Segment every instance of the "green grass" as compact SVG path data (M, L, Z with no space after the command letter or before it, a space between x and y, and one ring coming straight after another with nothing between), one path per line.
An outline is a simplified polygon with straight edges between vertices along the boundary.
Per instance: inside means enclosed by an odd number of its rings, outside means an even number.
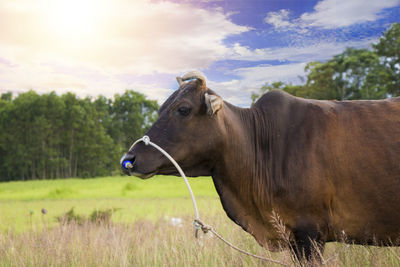
M186 186L182 178L169 176L157 176L153 178L145 180L127 176L125 177L109 177L90 179L74 179L44 180L9 182L0 183L0 200L43 200L76 199L116 198L130 198L134 199L153 198L172 198L187 197L188 193ZM211 178L204 177L198 178L189 178L191 186L198 196L214 197L217 196Z
M184 182L180 177L157 177L147 180L142 180L130 177L105 177L107 178L14 182L0 183L0 266L274 266L241 254L229 248L211 235L203 237L200 244L194 240L192 221L194 217L193 207ZM201 218L234 244L247 251L277 260L286 264L294 266L289 251L271 253L259 246L252 236L245 232L228 218L223 210L210 178L203 177L189 180L197 199ZM327 266L400 266L400 247L387 248L328 243L323 256ZM73 207L76 214L87 217L96 210L119 209L112 215L112 223L100 224L85 222L81 224L61 224L55 219L68 211ZM171 217L182 217L182 226L176 226L171 224ZM43 208L47 209L47 214L40 213Z
M113 208L118 208L113 217L114 222L133 222L139 219L154 220L167 216L172 217L183 214L188 215L194 215L192 203L184 181L178 177L159 176L148 180L143 180L132 177L110 177L91 179L74 179L13 182L0 183L0 230L12 230L18 232L24 231L34 227L40 227L45 223L50 226L56 224L56 217L60 216L73 207L77 214L88 215L95 210L101 210ZM206 177L188 179L191 185L198 202L200 212L202 211L213 214L223 211L211 179ZM43 215L40 210L47 209L47 214Z

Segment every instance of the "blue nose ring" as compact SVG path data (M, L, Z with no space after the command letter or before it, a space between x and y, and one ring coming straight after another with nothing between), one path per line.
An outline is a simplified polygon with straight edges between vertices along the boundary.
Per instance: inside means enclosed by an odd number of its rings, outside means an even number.
M129 169L133 168L133 163L129 160L125 160L122 164L122 166L123 168L128 170Z

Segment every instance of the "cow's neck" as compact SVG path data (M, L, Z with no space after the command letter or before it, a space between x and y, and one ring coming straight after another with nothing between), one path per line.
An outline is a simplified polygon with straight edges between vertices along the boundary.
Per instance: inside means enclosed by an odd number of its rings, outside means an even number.
M270 219L269 214L271 210L271 199L275 186L272 177L274 169L271 158L272 150L270 132L273 123L265 120L269 117L255 109L243 109L227 104L224 107L223 121L224 129L228 137L221 151L220 161L216 165L213 172L213 180L224 208L230 218L245 229L254 232L249 227L255 227L255 224L262 224ZM262 243L261 238L257 238Z

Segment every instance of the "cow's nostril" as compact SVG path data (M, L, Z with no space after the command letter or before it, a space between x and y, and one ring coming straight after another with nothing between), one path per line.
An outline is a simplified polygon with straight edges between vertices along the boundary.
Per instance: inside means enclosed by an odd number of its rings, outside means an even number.
M127 170L132 169L135 161L135 156L130 154L126 154L121 158L120 163L123 168Z

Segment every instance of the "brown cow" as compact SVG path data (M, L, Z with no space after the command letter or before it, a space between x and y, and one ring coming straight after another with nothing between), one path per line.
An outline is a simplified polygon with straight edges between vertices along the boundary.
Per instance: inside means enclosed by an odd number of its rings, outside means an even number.
M269 91L250 108L239 108L224 101L213 91L207 88L204 76L196 71L177 79L181 84L179 89L172 94L159 110L159 118L147 133L151 140L163 148L175 158L188 176L211 176L224 208L228 216L256 239L260 245L272 249L279 244L280 236L271 223L271 215L273 211L279 214L292 238L294 250L299 258L311 259L314 247L313 240L322 250L326 241L341 241L344 233L348 242L359 244L399 245L400 230L400 98L374 101L322 101L302 99L280 91ZM134 161L133 166L128 172L142 178L148 178L156 174L179 175L174 167L160 152L139 142L122 158Z

